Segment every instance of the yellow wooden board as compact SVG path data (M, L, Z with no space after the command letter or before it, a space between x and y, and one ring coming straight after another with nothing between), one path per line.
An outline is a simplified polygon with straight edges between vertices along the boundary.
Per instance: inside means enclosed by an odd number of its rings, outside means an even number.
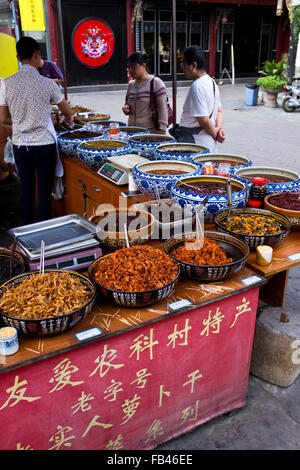
M45 25L43 4L43 0L19 0L19 4L21 20L22 30L25 31L45 31Z
M4 33L0 33L0 77L6 78L12 75L18 71L18 63L16 55L17 55L16 50L16 41L14 37Z

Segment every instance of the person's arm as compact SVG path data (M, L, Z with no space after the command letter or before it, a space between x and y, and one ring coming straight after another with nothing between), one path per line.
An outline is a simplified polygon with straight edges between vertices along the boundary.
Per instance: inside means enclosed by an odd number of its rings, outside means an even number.
M160 80L155 79L154 82L155 87L154 88L156 105L158 113L158 118L159 128L158 132L162 134L165 134L168 126L168 118L167 97L166 88L164 84L161 80Z
M123 113L126 115L130 115L130 106L128 102L129 87L128 87L125 99L125 103L123 107L122 108Z
M216 139L219 143L223 143L225 140L225 133L223 128L224 118L223 111L221 107L221 105L218 109L216 119L216 127L218 130L217 136Z
M65 99L62 99L57 105L60 110L65 117L66 119L66 123L70 126L72 126L73 122L73 113L71 108Z
M56 83L62 83L63 81L63 79L55 78L51 79Z
M0 82L0 122L1 126L7 129L10 133L12 132L11 117L9 111L9 109L6 102L5 93L5 82L3 81L4 82Z

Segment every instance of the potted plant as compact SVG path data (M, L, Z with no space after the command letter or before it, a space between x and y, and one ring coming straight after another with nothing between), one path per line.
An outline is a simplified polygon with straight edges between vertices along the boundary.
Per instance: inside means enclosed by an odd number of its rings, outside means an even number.
M258 79L256 83L266 92L266 100L265 105L268 107L277 107L277 95L283 90L284 84L288 81L284 75L284 71L286 66L283 60L276 63L274 59L273 61L265 61L263 68L259 73L263 76Z

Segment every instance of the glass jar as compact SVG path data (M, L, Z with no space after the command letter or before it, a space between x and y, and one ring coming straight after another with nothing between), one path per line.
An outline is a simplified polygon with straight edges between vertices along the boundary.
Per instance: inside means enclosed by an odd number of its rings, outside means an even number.
M214 162L205 162L203 166L203 171L204 175L215 174L215 167L213 163Z
M264 206L264 199L266 195L266 178L260 177L254 177L252 180L252 185L249 192L248 206L250 207L263 208Z

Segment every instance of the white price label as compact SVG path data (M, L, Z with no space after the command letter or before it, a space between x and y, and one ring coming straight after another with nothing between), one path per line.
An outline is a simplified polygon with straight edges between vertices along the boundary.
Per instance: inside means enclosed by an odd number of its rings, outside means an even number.
M98 328L91 328L91 329L83 331L74 335L80 341L88 339L95 336L102 334L102 331Z
M293 261L300 259L300 253L297 253L287 256L287 258Z
M172 310L177 310L184 307L192 304L189 300L185 299L181 299L181 300L173 302L173 303L168 304L168 307Z
M254 275L252 276L250 276L246 278L242 279L243 284L247 285L251 285L256 283L257 282L261 281L262 279L261 277Z

